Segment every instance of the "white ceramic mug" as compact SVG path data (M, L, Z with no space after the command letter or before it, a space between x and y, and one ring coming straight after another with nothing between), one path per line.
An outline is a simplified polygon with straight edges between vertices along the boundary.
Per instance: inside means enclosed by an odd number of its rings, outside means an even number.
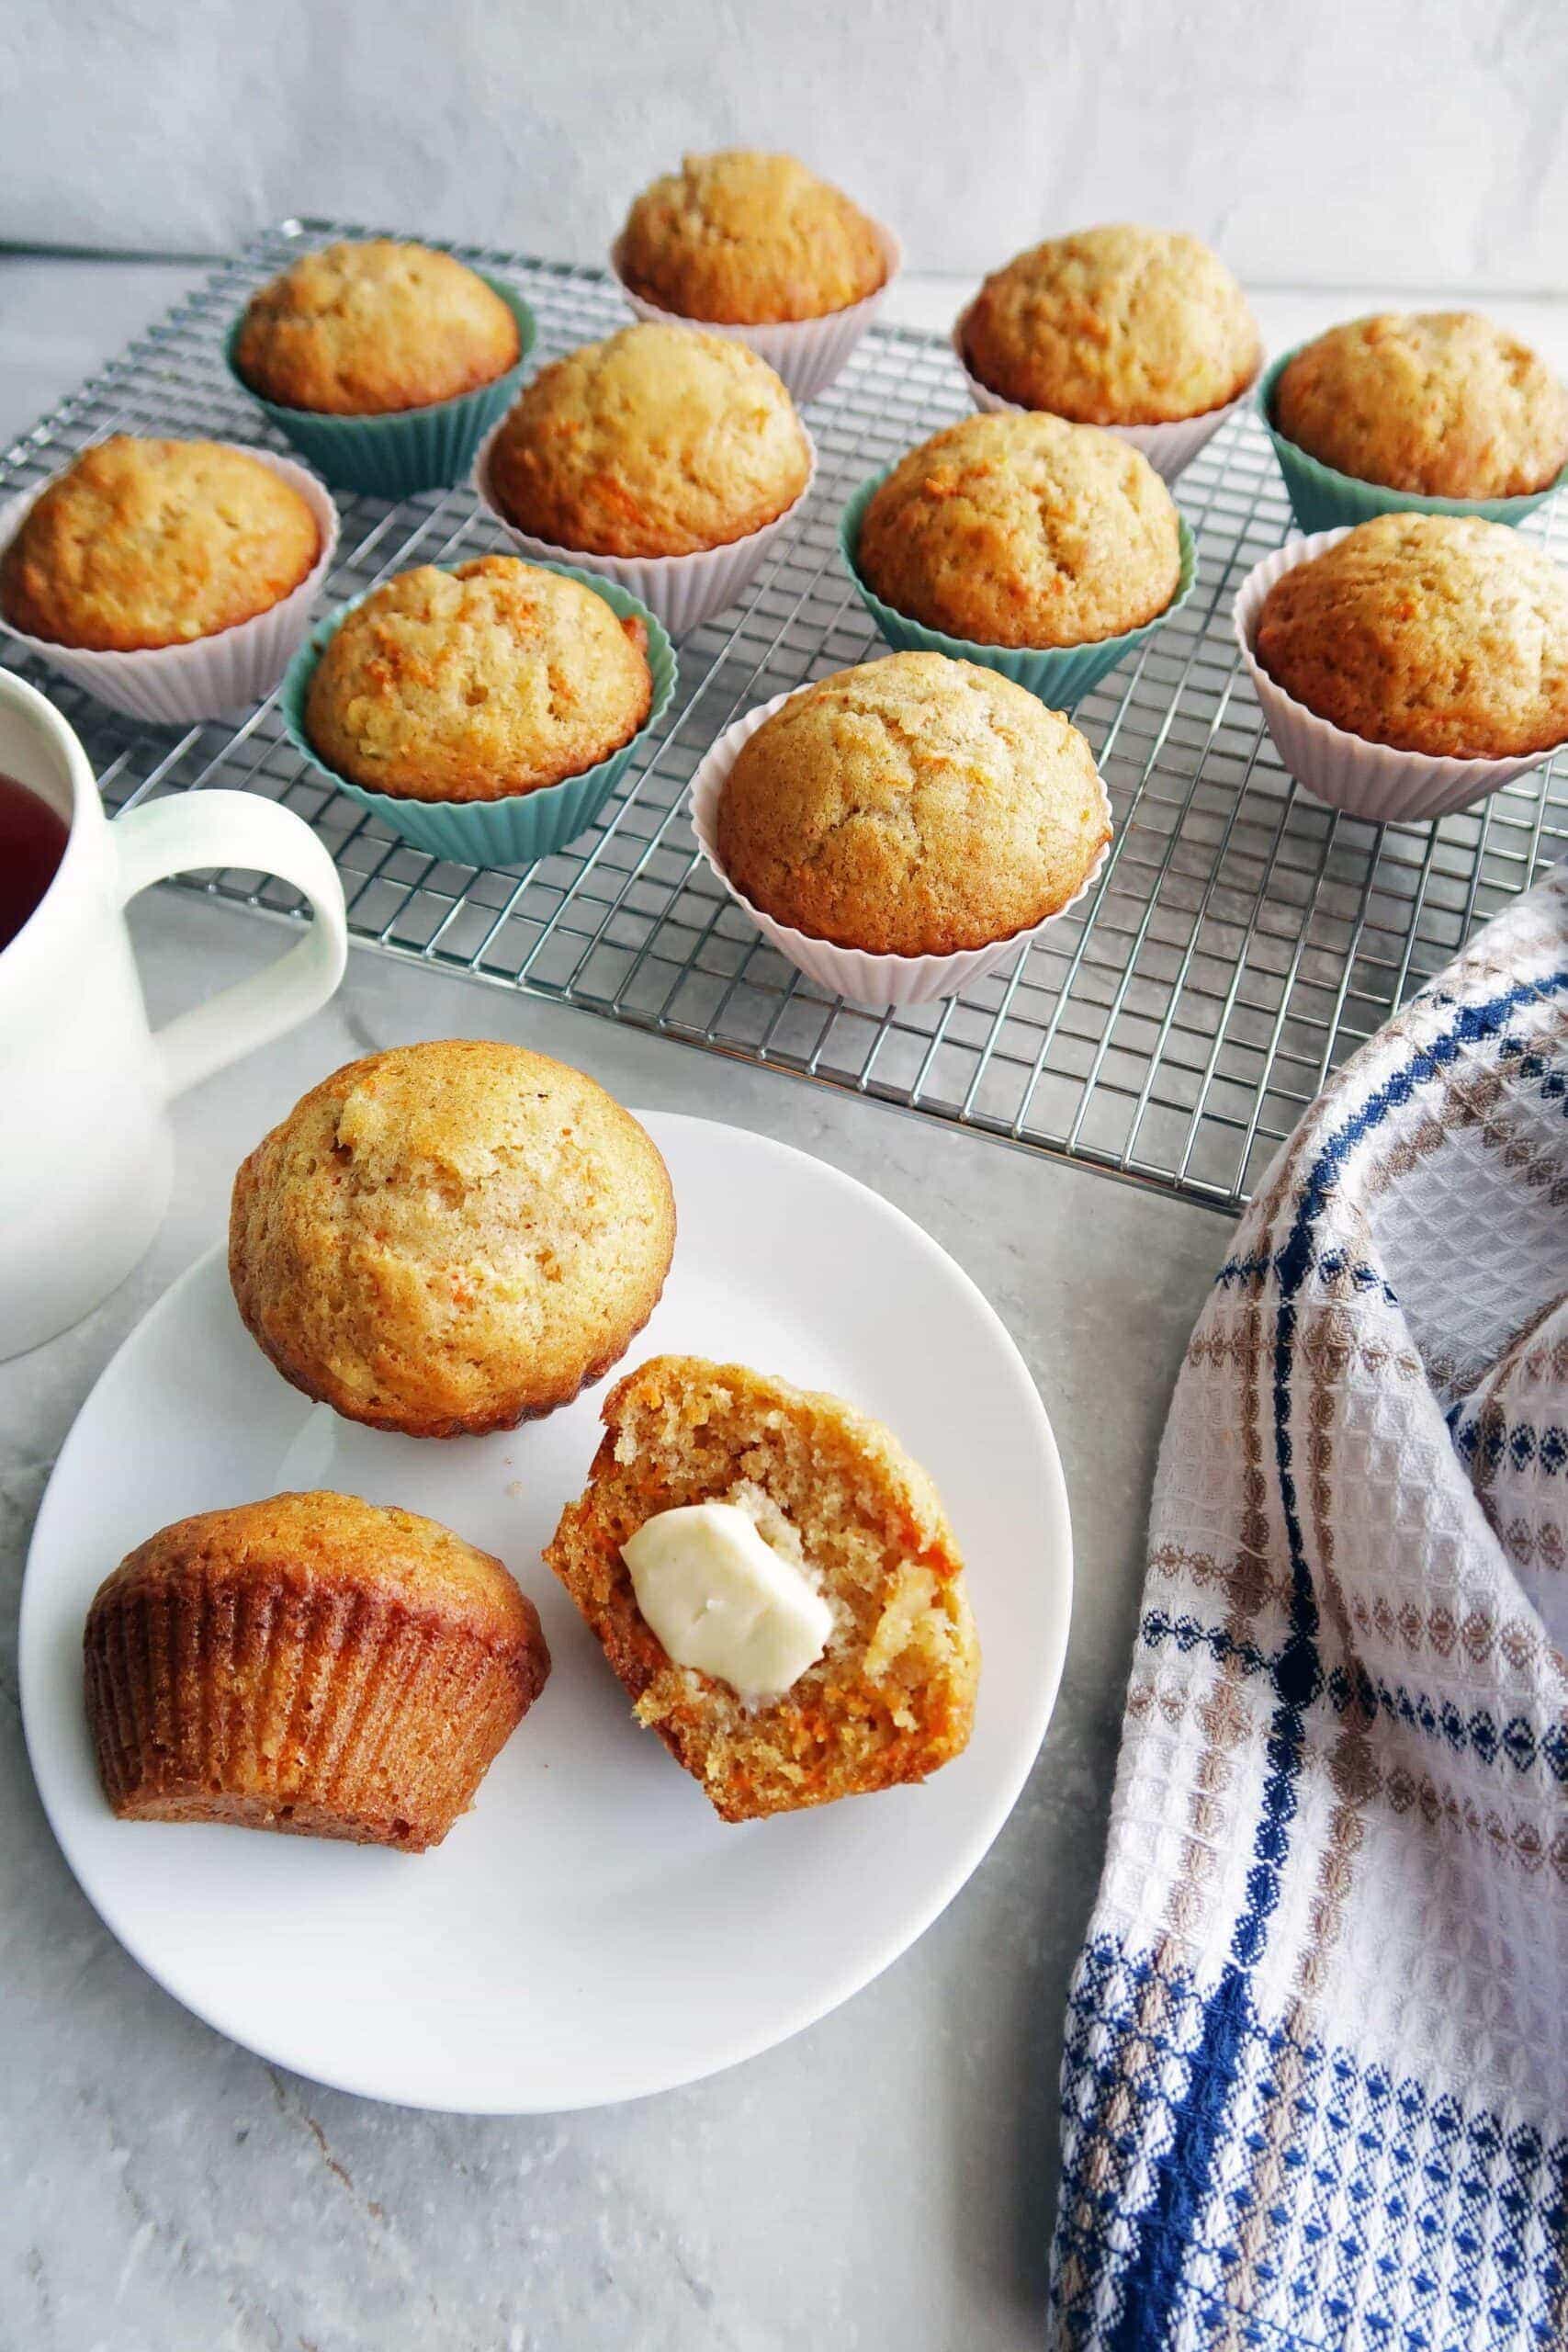
M41 900L0 956L0 1360L11 1358L76 1322L120 1283L149 1246L167 1207L174 1161L166 1103L182 1091L305 1019L333 994L346 962L346 920L342 888L328 853L300 819L273 802L239 791L202 791L154 802L107 823L89 762L73 731L41 694L0 670L0 771L38 793L68 824L67 848ZM305 894L314 917L304 937L271 966L151 1032L122 910L150 883L186 869L230 866L272 872Z

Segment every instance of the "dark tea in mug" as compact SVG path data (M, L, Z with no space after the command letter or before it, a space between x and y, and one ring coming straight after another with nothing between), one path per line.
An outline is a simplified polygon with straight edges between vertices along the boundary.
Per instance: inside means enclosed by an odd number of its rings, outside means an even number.
M68 829L63 820L43 797L13 778L0 774L0 952L10 944L42 900L61 864L68 842Z

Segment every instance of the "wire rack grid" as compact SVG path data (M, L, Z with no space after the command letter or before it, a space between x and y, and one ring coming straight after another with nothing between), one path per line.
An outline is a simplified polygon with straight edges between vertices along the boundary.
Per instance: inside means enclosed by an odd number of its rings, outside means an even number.
M411 849L300 766L270 700L238 725L158 731L118 718L51 674L35 673L81 733L111 810L170 792L237 785L284 801L317 828L342 873L355 938L377 949L543 996L1234 1211L1331 1071L1489 915L1568 847L1568 789L1553 763L1439 825L1379 827L1318 805L1283 774L1237 661L1228 616L1235 587L1291 527L1284 493L1260 426L1247 414L1232 421L1181 478L1177 495L1200 543L1199 584L1183 611L1076 708L1110 789L1117 831L1095 892L1003 970L947 1003L874 1015L826 997L767 946L699 859L683 805L689 775L717 731L751 705L883 650L838 560L835 518L856 483L968 406L946 343L906 330L873 328L841 378L807 413L820 457L815 496L739 605L685 639L676 701L594 830L521 874L458 867ZM246 295L306 246L365 231L293 220L260 237L3 455L0 490L25 488L114 429L265 440L269 431L224 368L221 338ZM417 561L445 561L505 545L466 487L400 503L343 498L344 531L328 594L340 600ZM603 334L626 320L616 289L599 274L458 245L458 256L513 278L537 312L541 359ZM265 913L298 917L294 895L270 877L231 870L186 877L181 886Z

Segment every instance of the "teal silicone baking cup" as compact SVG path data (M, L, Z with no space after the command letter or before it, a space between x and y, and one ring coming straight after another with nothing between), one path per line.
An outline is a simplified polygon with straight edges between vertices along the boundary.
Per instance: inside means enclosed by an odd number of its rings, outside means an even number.
M310 744L304 728L305 705L315 669L333 636L366 596L347 601L320 621L291 662L279 689L279 704L288 738L309 766L414 846L432 855L469 866L523 867L562 848L592 823L637 752L667 711L678 684L678 664L670 639L658 619L636 597L604 579L564 565L541 563L536 567L579 582L598 594L619 617L637 617L647 630L652 698L648 718L632 740L594 766L558 784L490 802L426 801L376 793L350 782L322 762Z
M1560 490L1568 479L1568 466L1542 490L1523 495L1486 500L1462 500L1422 494L1361 481L1322 463L1278 432L1272 419L1273 396L1280 372L1297 354L1290 350L1273 362L1261 378L1258 391L1258 409L1280 466L1296 523L1304 535L1361 523L1386 513L1411 512L1476 517L1515 526Z
M886 640L897 650L932 650L989 668L1029 690L1053 708L1069 708L1108 673L1137 650L1179 609L1191 593L1197 574L1197 544L1184 518L1179 517L1179 569L1177 591L1169 605L1152 620L1134 629L1088 644L1059 648L1010 648L961 639L922 624L888 605L869 587L859 571L856 553L863 517L869 500L893 469L888 467L859 486L842 509L839 528L840 553L860 596Z
M235 366L234 348L244 313L235 318L224 341L225 358L236 382L332 488L397 499L428 490L452 487L466 480L480 440L509 406L521 382L536 334L536 322L526 301L505 281L479 273L512 312L519 330L519 359L504 375L469 393L429 406L376 415L337 415L286 406L264 399L248 385Z

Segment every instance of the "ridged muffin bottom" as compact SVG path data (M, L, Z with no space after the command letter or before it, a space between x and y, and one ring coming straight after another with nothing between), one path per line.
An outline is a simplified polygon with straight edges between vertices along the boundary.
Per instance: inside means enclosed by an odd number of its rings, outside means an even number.
M469 1804L487 1768L536 1694L547 1670L541 1642L527 1649L469 1631L449 1617L371 1590L230 1569L197 1571L100 1595L88 1618L85 1645L86 1702L106 1796L119 1817L239 1824L420 1851L439 1841Z

